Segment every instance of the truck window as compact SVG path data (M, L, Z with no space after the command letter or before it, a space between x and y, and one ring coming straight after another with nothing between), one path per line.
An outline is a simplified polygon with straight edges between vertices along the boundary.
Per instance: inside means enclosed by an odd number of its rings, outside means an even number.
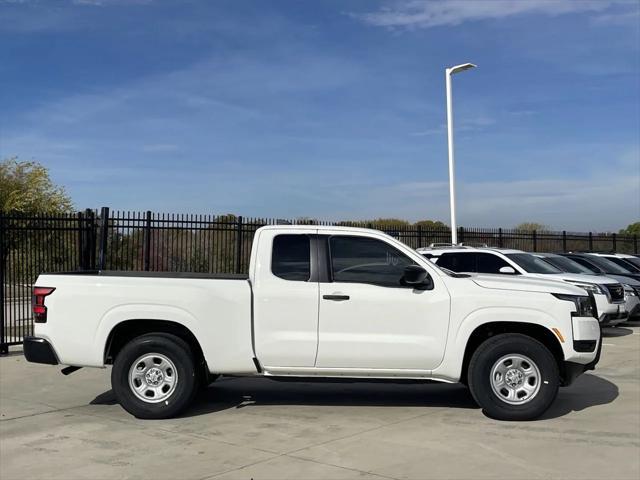
M507 262L498 256L490 253L477 253L477 272L481 273L485 273L496 274L500 273L500 268L510 266Z
M330 240L331 263L334 282L364 283L387 287L400 287L405 267L415 264L411 259L390 245L382 241L370 238L353 236L333 236Z
M454 272L477 272L476 263L476 254L472 252L457 252L455 253L445 253L440 256L436 263L439 267L447 269Z
M299 234L287 234L274 236L273 245L271 269L273 274L285 280L298 281L308 281L310 277L310 239L307 235Z

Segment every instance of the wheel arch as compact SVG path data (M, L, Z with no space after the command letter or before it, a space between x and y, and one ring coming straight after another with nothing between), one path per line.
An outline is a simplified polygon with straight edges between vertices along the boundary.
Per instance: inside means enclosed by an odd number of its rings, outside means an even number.
M465 384L467 383L468 368L473 354L483 342L496 335L506 333L518 333L532 338L537 340L550 350L557 362L562 380L566 377L564 352L558 339L551 330L542 325L533 323L522 322L496 321L482 324L476 327L468 338L465 348L462 364L462 368L460 377L460 381Z
M197 364L206 365L205 358L201 345L191 330L186 326L178 322L168 320L146 319L129 319L120 322L113 326L108 335L105 343L103 357L104 364L112 364L114 359L124 346L132 339L145 334L154 333L162 333L174 335L183 340L188 344L192 351Z

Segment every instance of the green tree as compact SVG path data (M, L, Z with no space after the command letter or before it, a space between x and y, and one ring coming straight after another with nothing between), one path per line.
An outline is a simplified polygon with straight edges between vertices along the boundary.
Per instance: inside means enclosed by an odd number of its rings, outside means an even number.
M3 220L6 226L1 247L2 264L7 266L12 250L19 257L20 252L27 251L32 254L27 257L35 262L38 257L34 252L38 252L55 239L64 235L64 231L51 232L34 228L46 220L32 218L38 214L62 214L72 211L73 206L70 198L63 188L54 184L49 175L47 168L35 161L21 161L16 157L0 160L0 212L6 214L18 214ZM33 265L22 262L18 271L13 269L14 281L25 280L33 275ZM68 250L67 255L73 255L75 244Z
M45 213L62 213L72 211L73 207L72 201L63 187L55 185L51 179L47 168L35 161L21 161L16 157L0 161L0 211L28 214Z
M640 235L640 221L629 224L626 228L620 230L618 234L625 235Z
M515 229L518 230L528 232L538 231L539 232L549 231L551 229L546 225L541 223L531 222L525 222L516 226Z
M423 228L424 229L449 229L449 226L444 223L440 221L426 220L420 220L413 225L417 227L419 227L418 226Z

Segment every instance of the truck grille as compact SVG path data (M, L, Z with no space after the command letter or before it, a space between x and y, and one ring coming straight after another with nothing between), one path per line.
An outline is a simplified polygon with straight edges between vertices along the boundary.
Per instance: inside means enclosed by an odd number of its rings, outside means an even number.
M608 290L610 295L613 302L622 301L624 300L624 289L622 285L620 284L609 284L605 286Z

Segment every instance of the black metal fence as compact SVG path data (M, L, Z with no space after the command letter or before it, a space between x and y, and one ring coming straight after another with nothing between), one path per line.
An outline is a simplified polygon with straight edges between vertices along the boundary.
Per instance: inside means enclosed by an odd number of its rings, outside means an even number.
M450 230L446 228L430 228L414 225L367 222L323 222L312 220L287 220L205 215L185 215L114 211L103 208L74 214L52 215L32 215L0 214L0 281L2 298L0 314L0 353L6 353L10 345L19 344L25 336L32 333L30 297L33 284L40 273L82 270L125 270L221 273L243 273L248 271L251 245L255 231L262 226L272 224L326 224L372 228L382 230L414 248L450 242ZM612 234L557 232L528 232L506 229L458 228L458 240L466 244L514 248L529 251L560 251L581 250L638 253L638 237Z

